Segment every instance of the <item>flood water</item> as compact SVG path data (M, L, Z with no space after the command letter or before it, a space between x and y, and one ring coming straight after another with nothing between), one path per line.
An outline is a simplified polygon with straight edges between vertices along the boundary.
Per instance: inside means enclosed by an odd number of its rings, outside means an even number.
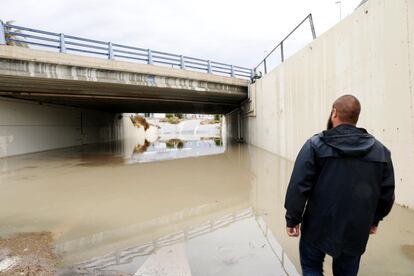
M286 237L285 230L283 201L293 162L253 146L227 143L219 137L187 137L162 137L154 143L136 143L128 141L71 148L0 159L0 236L14 233L48 231L53 233L55 240L55 250L61 259L61 267L72 267L82 271L119 271L139 275L156 275L150 273L161 266L166 271L181 271L181 275L259 275L296 275L299 270L298 249L298 239ZM371 236L367 250L361 261L360 275L414 275L414 212L396 205L390 215L380 225L377 235ZM171 267L168 263L178 264Z

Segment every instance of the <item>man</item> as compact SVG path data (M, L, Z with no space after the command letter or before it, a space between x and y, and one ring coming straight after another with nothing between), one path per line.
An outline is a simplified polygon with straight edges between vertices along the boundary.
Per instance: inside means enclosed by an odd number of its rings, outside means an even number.
M288 236L298 237L300 233L299 227L301 224L300 257L303 275L323 275L323 262L326 253L334 258L332 268L335 276L342 275L357 275L360 259L365 250L369 234L375 234L379 223L390 211L394 201L394 176L393 167L389 150L364 129L356 127L361 108L360 104L357 98L351 95L344 95L334 102L328 124L328 129L310 138L301 149L296 160L288 188L285 201L287 229Z

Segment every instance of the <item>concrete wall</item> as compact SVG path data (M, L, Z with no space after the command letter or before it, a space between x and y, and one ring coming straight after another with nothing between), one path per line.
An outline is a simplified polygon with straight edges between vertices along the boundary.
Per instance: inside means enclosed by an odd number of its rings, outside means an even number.
M245 135L248 142L289 159L293 160L305 140L312 135L325 129L332 103L338 96L350 93L356 95L362 103L362 109L359 126L364 127L386 145L392 152L396 174L396 199L398 203L414 208L414 94L414 0L370 0L359 8L355 13L345 19L250 87L250 93L254 99L254 112L246 116L244 122L246 131Z
M123 120L119 120L117 115L113 114L90 110L81 109L56 105L42 104L33 101L17 100L0 97L0 158L3 157L34 152L79 145L106 141L119 138L123 136L123 130L122 126Z

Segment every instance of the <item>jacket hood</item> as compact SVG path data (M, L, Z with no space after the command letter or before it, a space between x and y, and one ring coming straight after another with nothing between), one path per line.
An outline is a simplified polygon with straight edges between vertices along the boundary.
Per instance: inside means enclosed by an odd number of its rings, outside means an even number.
M352 125L347 124L343 124L331 129L323 132L321 138L322 142L339 152L340 155L349 156L361 156L365 155L369 152L376 142L375 138L371 135L363 128L358 128Z

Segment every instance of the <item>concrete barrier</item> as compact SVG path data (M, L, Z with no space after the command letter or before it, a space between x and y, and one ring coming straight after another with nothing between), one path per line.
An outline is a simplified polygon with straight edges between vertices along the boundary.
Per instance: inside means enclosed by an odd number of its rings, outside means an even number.
M34 101L18 100L0 97L0 158L9 156L80 145L92 143L103 142L123 137L123 121L118 118L117 114L113 114L104 112L47 104L43 104ZM126 118L131 124L130 119Z

